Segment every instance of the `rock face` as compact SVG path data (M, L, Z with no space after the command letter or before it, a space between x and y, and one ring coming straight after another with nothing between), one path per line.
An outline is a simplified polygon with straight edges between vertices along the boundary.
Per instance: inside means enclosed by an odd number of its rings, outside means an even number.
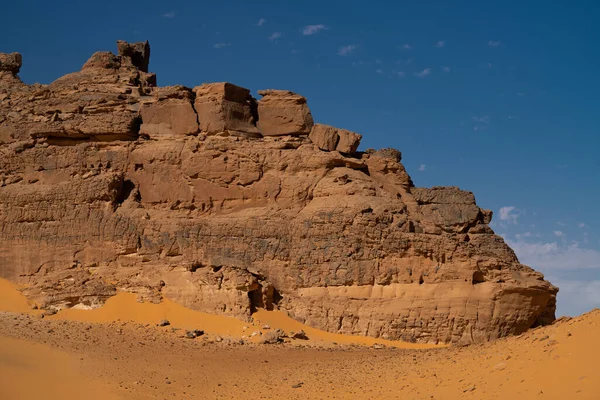
M1 54L0 107L0 276L27 285L26 295L41 308L56 309L78 305L98 306L118 291L134 291L142 300L159 301L163 296L197 310L250 319L255 309L282 309L300 321L327 331L421 342L483 342L553 321L557 289L537 272L519 263L513 251L488 227L493 213L479 208L472 193L451 187L416 188L401 163L401 153L392 149L356 152L360 136L340 129L313 124L305 99L290 92L268 91L257 105L246 89L227 84L202 85L193 90L181 86L156 88L154 75L146 72L148 45L119 43L119 55L103 52L94 54L81 70L47 85L24 85L17 76L20 57Z

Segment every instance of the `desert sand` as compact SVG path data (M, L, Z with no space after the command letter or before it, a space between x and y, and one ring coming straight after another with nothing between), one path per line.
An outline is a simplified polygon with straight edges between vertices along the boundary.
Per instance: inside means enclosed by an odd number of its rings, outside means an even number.
M159 304L137 303L133 295L121 294L109 300L105 306L95 310L67 310L42 318L40 312L32 309L15 286L0 280L0 398L5 399L103 399L230 398L348 399L352 398L453 399L465 398L478 399L600 399L600 344L600 309L573 319L563 318L551 325L487 344L462 347L437 347L329 334L304 326L280 313L259 312L253 323L195 312L168 301ZM287 340L280 344L258 344L260 334L250 335L254 332L277 329L287 332L304 330L310 340ZM203 329L206 334L194 339L184 338L185 329ZM172 324L162 327L156 324L166 318Z

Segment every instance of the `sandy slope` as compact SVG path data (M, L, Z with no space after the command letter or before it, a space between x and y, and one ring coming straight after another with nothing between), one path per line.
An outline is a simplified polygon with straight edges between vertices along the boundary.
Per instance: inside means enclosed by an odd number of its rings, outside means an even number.
M0 287L0 309L15 311L0 313L0 399L79 399L83 389L105 399L221 398L278 398L301 399L312 398L493 399L596 399L600 398L600 310L569 320L490 344L456 348L415 349L392 347L377 349L347 344L353 338L333 337L306 329L312 341L294 341L281 345L239 344L240 337L260 328L267 318L270 324L281 323L286 331L298 329L296 324L276 314L262 314L262 321L254 326L233 320L225 322L186 310L168 311L163 308L138 310L134 319L124 308L136 307L123 298L110 313L110 303L104 311L61 313L51 318L25 314L31 310L13 288L4 283ZM163 316L171 317L175 324L201 326L209 333L198 339L182 339L182 331L154 325ZM138 322L109 322L110 318L125 316ZM228 336L238 339L215 342L217 338ZM60 320L68 317L97 322Z

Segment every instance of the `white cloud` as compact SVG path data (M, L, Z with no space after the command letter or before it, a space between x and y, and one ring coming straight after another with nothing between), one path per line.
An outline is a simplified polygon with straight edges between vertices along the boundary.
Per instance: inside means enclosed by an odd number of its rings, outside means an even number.
M317 24L319 25L309 25L303 28L303 32L302 30L303 35L312 35L318 33L319 31L327 29L326 25L321 24Z
M586 226L585 223L580 223L578 224L579 228L584 228Z
M354 45L346 45L348 46L343 46L338 49L338 55L342 56L346 56L352 53L356 48L356 46Z
M556 224L561 227L566 227L567 225L567 224L560 221L557 221Z
M400 77L405 77L405 72L401 71L398 71L396 74Z
M518 257L520 262L544 273L547 280L551 282L560 289L557 298L557 316L568 315L575 316L600 306L600 251L595 249L583 248L576 242L566 245L554 242L528 242L515 235L518 240L505 239L507 244L514 250Z
M557 270L592 269L596 269L600 270L600 251L594 249L584 248L580 247L578 243L572 243L568 245L560 245L556 242L536 242L532 243L521 240L514 241L507 238L506 242L515 252L519 258L520 262L542 271Z
M473 117L473 121L480 123L489 124L489 116L484 116L480 117Z
M402 47L405 49L412 49L412 46L410 44L406 44Z
M564 233L563 232L559 230L555 230L554 232L553 230L553 234L558 237L563 237L564 235Z
M517 220L519 216L518 210L513 206L504 206L506 207L501 207L499 210L499 218L501 221L505 221L509 223L518 224Z
M381 74L384 72L380 69L378 69L377 68L376 73Z
M446 45L445 41L439 41L436 43L436 47L440 48L445 47L445 43Z
M177 14L173 11L169 12L168 12L162 15L163 18L166 18L171 19L175 17L176 15Z
M530 232L526 232L521 234L521 233L516 234L515 237L520 240L524 238L530 237L534 235Z
M506 118L511 119L516 119L516 117L511 115L510 115Z
M442 70L447 73L451 72L450 71L450 67L446 66L442 67Z
M521 92L517 92L517 96L521 96L519 97L525 96L525 93Z
M415 73L415 76L422 78L426 77L431 74L431 68L427 68L421 71L422 72Z
M270 35L268 39L271 41L274 41L282 37L282 33L278 32L275 32L271 35Z
M493 47L499 47L503 45L504 44L500 41L496 41L490 40L488 42L488 46Z
M263 26L266 22L266 19L262 18L260 18L257 23L256 25L259 27Z
M560 288L557 298L557 316L578 316L585 312L591 311L594 308L600 308L600 280L567 280L548 276L547 278L556 286Z
M425 164L421 164L418 169L418 171L421 171L422 172L426 170L426 166Z
M492 68L493 66L493 64L492 63L488 63L487 66L488 68Z
M218 43L214 44L214 48L217 48L218 49L231 46L231 43L229 42L227 43Z

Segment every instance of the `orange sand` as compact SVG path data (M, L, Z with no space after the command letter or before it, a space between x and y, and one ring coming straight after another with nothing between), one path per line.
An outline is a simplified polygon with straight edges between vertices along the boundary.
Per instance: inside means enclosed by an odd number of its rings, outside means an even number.
M106 387L84 376L78 369L73 357L65 353L53 349L48 346L0 336L0 399L74 399L103 400L118 399Z
M93 322L129 321L144 324L150 324L154 325L165 319L169 321L171 326L186 329L202 329L208 333L231 336L241 336L244 331L243 327L249 324L231 317L221 316L199 312L186 308L167 299L158 304L147 302L141 303L137 301L135 294L122 292L108 299L102 307L93 310L71 309L65 309L47 318L54 319Z
M31 313L32 309L24 295L19 290L19 286L4 279L0 279L0 311L27 313Z

